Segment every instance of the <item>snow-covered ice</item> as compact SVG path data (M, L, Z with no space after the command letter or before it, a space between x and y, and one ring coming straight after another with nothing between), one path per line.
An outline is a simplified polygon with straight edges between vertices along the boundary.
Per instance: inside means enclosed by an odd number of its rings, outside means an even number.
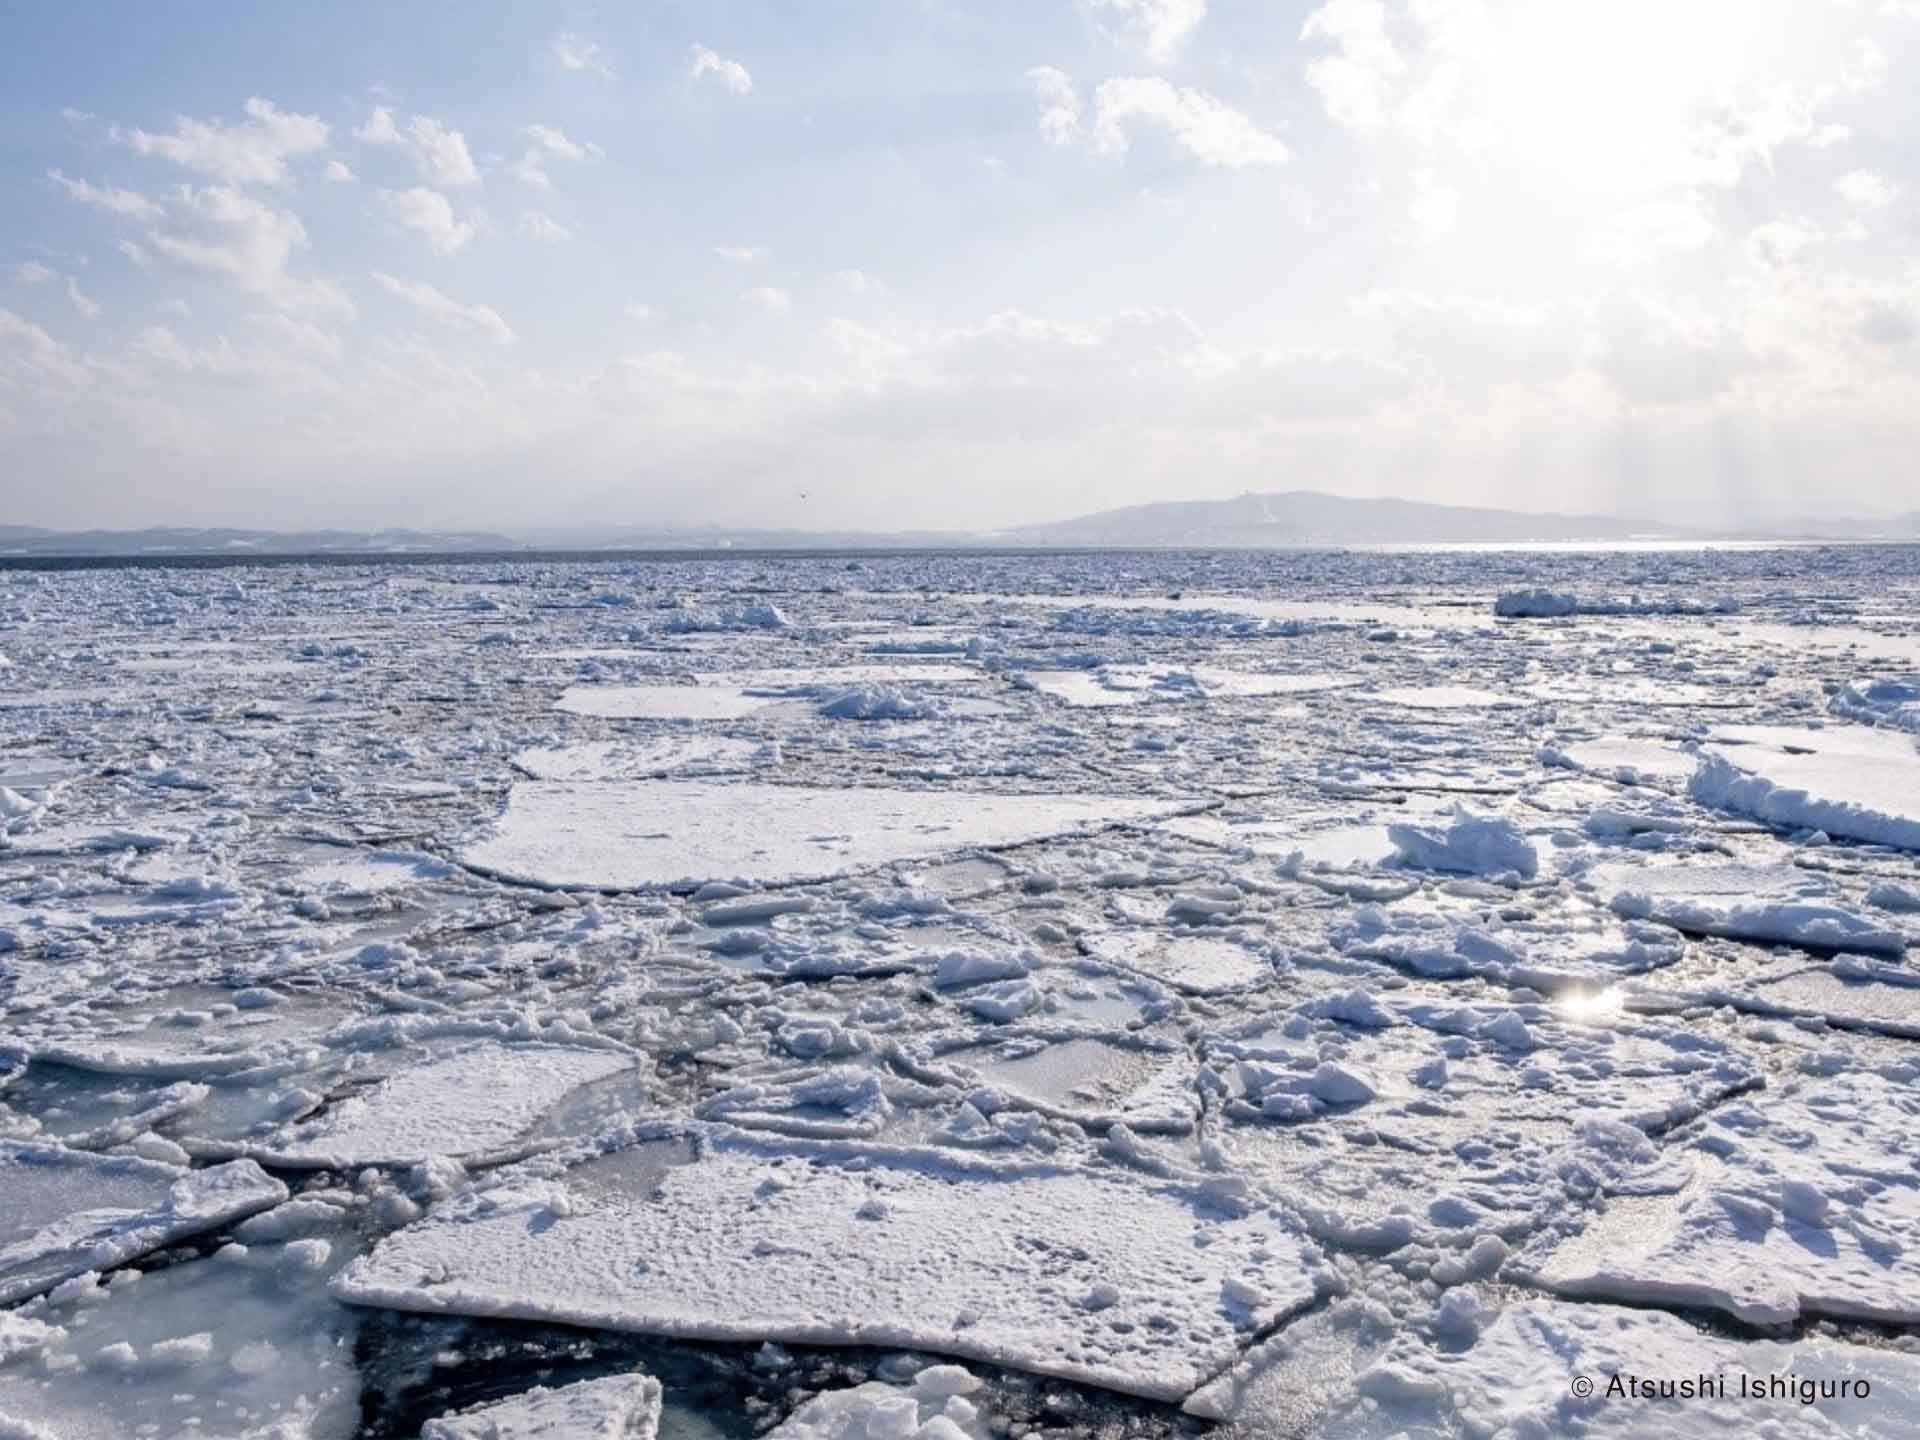
M948 1153L768 1143L720 1134L704 1142L699 1162L670 1170L652 1191L634 1195L592 1186L590 1173L503 1186L438 1205L425 1220L391 1235L335 1283L341 1299L410 1310L548 1319L691 1338L919 1348L1099 1385L1146 1397L1179 1400L1226 1362L1253 1332L1312 1300L1314 1249L1281 1221L1212 1187L1041 1162L978 1164Z
M0 573L0 1292L0 1435L111 1440L128 1433L292 1440L555 1434L958 1440L1022 1434L1533 1440L1563 1434L1898 1435L1913 1431L1920 1207L1910 1141L1920 1117L1919 552L1806 547L1771 551L763 555ZM1768 1406L1580 1402L1574 1375L1678 1370L1872 1380L1871 1399Z
M646 1375L623 1375L579 1382L553 1389L538 1386L522 1394L427 1422L419 1440L655 1440L661 1418L661 1388L658 1381Z
M1119 796L968 794L871 788L843 791L816 787L664 782L528 782L517 785L492 834L464 847L460 856L465 864L522 883L562 888L629 890L696 887L703 883L789 884L977 848L1003 848L1059 834L1174 813L1181 805Z

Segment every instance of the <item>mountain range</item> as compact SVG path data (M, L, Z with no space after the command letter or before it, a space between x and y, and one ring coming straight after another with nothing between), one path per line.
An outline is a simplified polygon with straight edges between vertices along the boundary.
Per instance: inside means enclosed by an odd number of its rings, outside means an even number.
M1228 500L1175 501L1122 507L1062 521L991 531L812 531L706 526L685 528L592 526L513 537L491 532L394 529L285 531L189 527L71 531L0 525L0 557L349 554L371 555L497 553L528 549L635 550L937 548L1137 548L1276 549L1360 545L1483 544L1743 540L1920 541L1920 510L1888 519L1809 517L1744 529L1685 527L1620 516L1523 512L1393 499L1355 499L1301 490L1239 496Z

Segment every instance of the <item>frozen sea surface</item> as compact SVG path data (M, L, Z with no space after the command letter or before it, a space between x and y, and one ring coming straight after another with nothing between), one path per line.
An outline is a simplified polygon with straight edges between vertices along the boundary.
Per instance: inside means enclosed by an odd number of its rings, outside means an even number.
M1920 1433L1920 966L1920 555L1905 549L1709 551L789 557L66 573L0 576L0 1179L0 1437L411 1440L427 1437L1176 1437L1906 1436ZM1621 1396L1610 1381L1724 1375L1733 1399ZM1741 1376L1814 1386L1741 1404Z

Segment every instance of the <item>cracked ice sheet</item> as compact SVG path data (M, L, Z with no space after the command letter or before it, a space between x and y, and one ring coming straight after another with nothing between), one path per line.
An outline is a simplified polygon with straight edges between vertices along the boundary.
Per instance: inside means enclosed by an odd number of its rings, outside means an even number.
M1736 939L1900 955L1909 941L1898 927L1848 907L1832 880L1821 873L1790 865L1623 865L1598 866L1580 878L1595 887L1615 914L1630 920L1651 920L1687 932Z
M1729 726L1716 730L1689 788L1697 802L1790 829L1822 830L1832 837L1920 851L1920 736L1838 723L1817 729L1770 726Z
M1583 1123L1656 1132L1758 1082L1759 1070L1730 1046L1684 1027L1625 1020L1589 1024L1572 1012L1541 1005L1458 1004L1380 999L1352 990L1319 998L1205 1040L1208 1088L1219 1097L1220 1142L1237 1168L1293 1197L1321 1236L1370 1249L1390 1249L1431 1230L1523 1234L1597 1163ZM1607 1131L1598 1137L1646 1161L1651 1148L1631 1134Z
M1628 1225L1600 1223L1556 1249L1537 1270L1538 1282L1563 1294L1648 1304L1715 1308L1753 1324L1783 1324L1807 1315L1907 1323L1920 1322L1920 1175L1912 1161L1912 1138L1920 1124L1920 1089L1913 1066L1902 1066L1900 1079L1862 1071L1799 1079L1788 1088L1722 1106L1671 1138L1668 1150L1693 1166L1685 1185L1664 1195L1634 1198Z
M452 1199L386 1240L336 1281L335 1295L350 1302L428 1313L458 1313L562 1322L695 1339L905 1347L968 1358L1157 1399L1178 1400L1230 1362L1253 1333L1313 1299L1317 1251L1270 1212L1245 1213L1227 1193L1118 1170L1035 1164L981 1165L943 1152L764 1142L723 1134L705 1140L699 1160L668 1171L652 1197L593 1187L595 1167L619 1164L617 1154L553 1180L531 1179Z
M1002 848L1114 823L1162 817L1192 808L1192 803L1066 794L1020 795L879 789L836 789L662 781L589 783L531 782L517 784L490 837L465 846L462 863L506 879L547 887L628 890L692 888L708 880L780 885L828 879L899 860L920 860L972 847Z
M429 1421L422 1429L420 1440L654 1440L660 1425L662 1402L661 1384L650 1376L636 1374L603 1377L554 1388L537 1386L523 1394Z
M117 1266L175 1242L246 1217L286 1198L287 1188L247 1159L200 1170L126 1157L105 1157L40 1142L0 1140L0 1192L6 1203L0 1214L0 1305L26 1298L83 1272Z
M631 1067L634 1057L621 1050L484 1042L397 1071L370 1091L341 1100L312 1121L298 1124L246 1152L277 1167L305 1169L412 1165L440 1155L477 1162L508 1153L544 1115L573 1090Z
M1671 1437L1675 1440L1727 1440L1754 1435L1790 1440L1899 1440L1911 1434L1920 1405L1920 1356L1832 1341L1744 1342L1707 1334L1676 1316L1609 1306L1539 1301L1513 1304L1485 1326L1467 1349L1431 1347L1409 1336L1400 1340L1357 1378L1358 1395L1308 1432L1312 1440L1477 1440L1489 1436ZM1871 1394L1800 1403L1799 1399L1741 1400L1741 1376L1792 1376L1817 1382L1865 1381ZM1726 1377L1727 1398L1639 1399L1605 1393L1612 1376L1679 1381L1703 1375ZM1590 1397L1575 1394L1575 1380L1583 1375L1595 1385ZM1253 1430L1260 1416L1253 1411L1234 1417Z
M671 734L638 741L601 741L561 747L523 750L513 757L514 765L535 779L581 781L615 779L642 779L673 774L704 775L741 773L773 759L771 749L755 741L721 736Z

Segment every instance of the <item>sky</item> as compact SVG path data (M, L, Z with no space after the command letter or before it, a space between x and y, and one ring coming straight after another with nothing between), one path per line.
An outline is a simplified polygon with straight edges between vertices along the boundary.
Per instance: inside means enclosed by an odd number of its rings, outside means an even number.
M1143 502L1292 489L1712 523L1920 508L1920 0L625 0L621 3L91 3L11 6L0 19L0 523L124 528L154 524L486 528L525 534L607 525L990 529Z

